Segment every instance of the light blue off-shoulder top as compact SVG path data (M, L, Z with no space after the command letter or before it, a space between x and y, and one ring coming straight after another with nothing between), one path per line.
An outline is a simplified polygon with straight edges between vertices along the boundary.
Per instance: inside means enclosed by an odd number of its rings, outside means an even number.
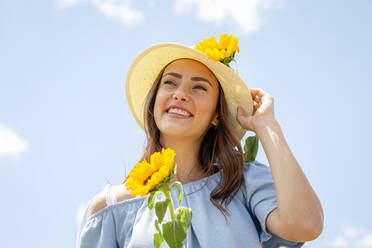
M226 208L230 214L226 220L222 213L210 202L210 193L217 185L220 179L220 172L193 182L183 184L184 197L179 205L191 208L193 216L190 226L187 231L187 237L184 242L188 248L239 248L244 247L251 248L262 247L266 248L281 247L302 247L304 243L289 241L272 234L266 230L265 222L268 214L277 207L277 200L270 167L257 161L244 163L244 182L237 194ZM153 234L155 230L154 222L156 215L154 210L150 213L147 205L147 196L132 198L106 207L89 217L82 228L79 243L80 248L153 248ZM171 195L176 209L178 206L178 193L176 188L172 188ZM164 194L158 194L156 201L165 200ZM164 219L170 220L169 210ZM168 247L165 240L160 247Z

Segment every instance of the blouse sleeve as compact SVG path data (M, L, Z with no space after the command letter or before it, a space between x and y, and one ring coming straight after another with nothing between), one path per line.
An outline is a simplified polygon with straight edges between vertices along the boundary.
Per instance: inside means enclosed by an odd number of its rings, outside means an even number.
M91 214L91 208L92 198L88 203L82 216L80 222L78 226L78 230L77 235L75 247L78 248L80 247L80 237L83 229L89 218ZM105 196L106 200L106 206L110 206L116 203L117 203L116 198L111 189L112 184L107 184L100 193L101 194Z
M279 247L280 245L284 245L288 247L302 247L304 243L302 242L297 242L286 240L271 233L266 228L266 219L269 213L277 208L277 201L275 189L270 167L263 164L257 161L252 161L254 162L245 163L244 168L244 175L245 185L244 189L246 196L246 201L247 207L253 218L259 234L260 241L263 245L264 248Z
M117 241L116 234L116 229L115 222L111 207L108 207L101 210L94 214L88 219L81 232L79 248L119 248Z

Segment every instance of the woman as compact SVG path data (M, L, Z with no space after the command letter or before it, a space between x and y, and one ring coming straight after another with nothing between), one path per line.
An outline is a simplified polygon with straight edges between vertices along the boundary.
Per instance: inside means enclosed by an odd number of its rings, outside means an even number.
M145 158L149 161L150 155L164 147L172 148L176 153L177 172L172 181L179 181L183 184L184 198L180 205L192 208L193 216L185 244L189 247L277 247L281 246L300 247L307 241L317 238L323 230L323 212L320 202L289 148L274 115L273 97L260 89L248 89L239 76L226 65L192 48L176 44L165 43L153 46L142 52L132 64L127 76L126 89L129 106L136 120L145 131L147 136L147 145L141 160ZM103 192L91 200L78 237L77 247L153 247L153 240L155 213L149 213L146 204L146 197L133 198L123 185L105 187ZM269 162L270 168L258 162L244 162L240 141L246 130L254 131L261 141ZM176 192L172 190L172 196L177 207ZM167 247L165 241L161 247Z

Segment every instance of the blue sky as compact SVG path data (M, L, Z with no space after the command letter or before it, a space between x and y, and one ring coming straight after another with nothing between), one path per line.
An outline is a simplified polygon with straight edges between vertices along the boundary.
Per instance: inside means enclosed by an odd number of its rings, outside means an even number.
M162 42L176 42L191 46L212 35L218 37L222 33L233 34L239 38L240 53L236 57L238 63L233 64L249 87L261 88L274 96L276 117L295 156L320 199L325 213L325 225L323 233L317 240L308 243L303 247L372 247L371 180L370 155L371 125L372 31L372 2L367 0L347 1L303 1L269 0L199 1L187 0L165 1L84 0L22 1L1 0L0 5L0 181L2 224L0 228L2 247L73 247L75 240L78 217L88 200L103 189L107 179L113 184L119 184L138 159L144 146L144 134L132 116L126 102L124 87L126 72L136 55L150 45ZM268 163L261 146L257 160Z

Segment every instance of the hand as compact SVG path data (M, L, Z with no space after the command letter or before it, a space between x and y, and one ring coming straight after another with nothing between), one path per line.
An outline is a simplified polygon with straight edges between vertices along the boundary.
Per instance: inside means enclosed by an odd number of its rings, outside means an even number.
M236 119L241 126L243 128L251 131L256 132L262 127L275 121L274 110L274 100L272 96L266 92L261 89L257 88L252 88L250 89L253 102L253 112L251 116L247 115L242 107L238 106Z

